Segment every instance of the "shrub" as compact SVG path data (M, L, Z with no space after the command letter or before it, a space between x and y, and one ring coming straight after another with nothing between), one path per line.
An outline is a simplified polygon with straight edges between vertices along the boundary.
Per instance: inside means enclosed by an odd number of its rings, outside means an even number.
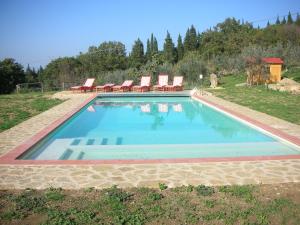
M133 195L130 193L126 192L119 188L115 185L110 188L106 189L104 189L105 193L108 197L111 200L115 200L120 202L124 202L130 199Z
M195 53L190 53L186 55L185 56L185 57L175 65L174 71L174 75L180 75L184 76L186 82L191 83L195 83L199 81L199 74L203 74L205 77L207 74L207 68L206 63L202 60L200 56Z
M25 74L23 70L23 67L18 63L16 63L14 59L5 59L2 61L0 61L0 94L8 94L12 92L15 89L17 84L26 82L25 81Z
M214 192L214 191L213 187L202 185L198 185L200 186L195 187L195 189L198 195L207 196L211 196Z
M45 195L48 200L57 201L61 201L63 200L65 196L62 192L62 189L60 188L54 188L50 187L45 193Z
M219 191L225 193L229 193L233 196L246 199L246 201L250 201L254 199L253 194L254 187L250 185L245 185L241 186L237 185L233 185L231 186L223 186L219 187Z
M147 196L147 200L152 202L155 201L162 199L163 196L159 193L155 192L149 192Z
M161 191L166 189L169 187L167 185L163 183L159 183L159 188Z

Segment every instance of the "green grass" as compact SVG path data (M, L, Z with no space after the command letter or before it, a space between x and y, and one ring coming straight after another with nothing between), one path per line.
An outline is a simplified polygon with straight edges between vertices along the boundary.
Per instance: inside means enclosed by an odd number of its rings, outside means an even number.
M0 95L0 132L10 128L22 122L27 119L47 110L52 107L62 102L61 100L57 99L51 99L50 97L52 93L38 93L33 93L16 94L4 95Z
M225 89L208 90L218 97L222 98L253 109L282 119L300 125L300 95L294 95L289 93L276 91L267 89L264 85L249 87L244 86L242 87L236 87L235 85L246 81L245 75L232 75L228 76L224 76L221 80L220 86Z
M101 190L94 189L70 191L52 188L45 190L18 190L0 191L0 224L124 224L297 224L300 220L300 200L298 191L300 184L287 184L285 185L230 186L214 187L200 185L196 187L186 186L161 190L148 188L140 188L122 189L115 186Z

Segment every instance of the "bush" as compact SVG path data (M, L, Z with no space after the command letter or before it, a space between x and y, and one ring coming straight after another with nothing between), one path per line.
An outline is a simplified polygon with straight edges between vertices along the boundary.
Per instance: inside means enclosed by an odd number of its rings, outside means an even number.
M159 183L159 188L161 191L166 189L169 187L167 185L163 183Z
M129 68L131 69L123 70L118 70L100 73L101 74L97 75L97 81L99 84L112 83L117 84L121 84L126 80L133 80L135 84L138 84L140 81L141 73L138 69L134 68Z
M200 185L195 188L195 189L198 195L207 196L211 196L214 192L214 191L213 187L211 187L203 185Z
M163 63L163 64L158 66L157 70L160 75L160 73L164 74L168 74L171 75L173 74L173 70L174 70L173 64L166 62L167 63Z
M115 185L110 188L104 189L105 194L107 195L109 199L113 201L124 202L130 199L133 195L134 194L128 193L119 188Z
M5 59L2 61L0 61L0 94L8 94L12 92L13 92L16 87L17 84L26 82L25 81L25 74L23 70L23 68L20 64L16 63L14 59Z
M174 75L180 75L184 76L186 82L191 83L195 83L199 81L199 74L203 74L205 77L207 74L207 68L206 64L197 53L193 52L184 56L184 58L175 65L174 71Z
M62 193L62 189L60 188L51 188L53 187L49 188L45 193L45 198L46 196L47 200L56 201L60 201L64 200L65 195Z

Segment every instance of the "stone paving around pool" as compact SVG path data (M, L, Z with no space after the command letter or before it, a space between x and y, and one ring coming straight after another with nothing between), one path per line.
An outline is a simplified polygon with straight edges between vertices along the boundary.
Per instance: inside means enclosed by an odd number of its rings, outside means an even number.
M191 184L196 185L202 184L209 185L244 184L300 182L300 160L293 159L289 160L275 160L253 161L229 162L188 163L140 164L116 164L94 165L0 165L0 189L14 189L33 188L42 189L50 187L61 187L67 189L76 189L89 187L102 188L118 185L121 187L144 186L153 187L158 187L158 183L165 183L171 187ZM74 94L67 92L55 93L55 97L67 100L61 104L22 123L6 131L0 133L0 156L11 150L47 126L74 109L92 96L89 94ZM208 100L245 114L250 117L267 124L273 127L300 138L300 126L295 125L287 122L227 101L211 96L205 96Z

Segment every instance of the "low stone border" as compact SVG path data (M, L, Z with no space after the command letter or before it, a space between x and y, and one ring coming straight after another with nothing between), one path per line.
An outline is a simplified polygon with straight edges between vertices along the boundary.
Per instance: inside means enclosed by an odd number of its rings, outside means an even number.
M157 183L162 182L167 184L171 187L191 184L195 185L202 184L213 185L236 184L300 182L300 159L291 159L289 160L273 160L234 162L217 162L183 163L176 164L170 163L144 164L72 165L0 165L0 189L18 188L35 188L40 189L50 187L60 187L68 189L75 189L88 187L105 188L116 184L122 187L142 186L157 187ZM3 155L38 132L42 129L76 108L92 96L88 94L59 94L63 96L67 95L70 99L61 104L14 127L4 132L0 133L0 154ZM222 104L240 113L248 112L248 116L259 121L267 119L266 124L269 121L278 121L278 119L267 115L265 118L261 117L261 113L240 106L212 96L203 96L206 98L218 104ZM300 127L281 120L278 124L269 124L272 126L282 126L285 132L298 137L300 136Z

